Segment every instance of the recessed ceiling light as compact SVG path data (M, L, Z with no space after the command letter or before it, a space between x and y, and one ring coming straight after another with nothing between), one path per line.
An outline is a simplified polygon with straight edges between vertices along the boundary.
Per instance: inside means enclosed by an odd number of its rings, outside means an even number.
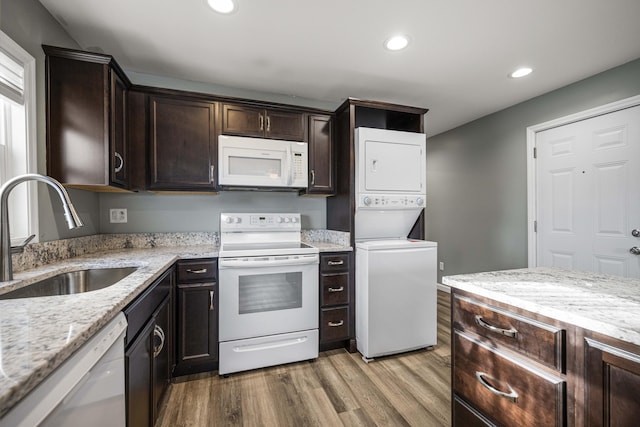
M409 40L407 36L403 35L396 35L387 39L384 44L385 48L389 50L395 51L403 49L407 47Z
M524 77L532 73L532 68L526 67L522 67L509 74L509 77L514 78L519 78Z
M207 0L209 6L215 11L222 14L228 14L236 10L236 5L234 0Z

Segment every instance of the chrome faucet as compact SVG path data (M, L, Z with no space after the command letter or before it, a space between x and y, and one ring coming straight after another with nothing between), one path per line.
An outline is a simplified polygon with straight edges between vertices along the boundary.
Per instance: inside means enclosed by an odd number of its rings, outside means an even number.
M9 180L0 188L0 282L5 281L13 280L12 261L9 225L8 204L8 198L12 189L22 182L33 180L45 183L53 187L57 192L62 202L65 213L65 216L69 229L77 228L83 225L82 221L75 210L67 192L59 182L51 177L38 174L24 174Z

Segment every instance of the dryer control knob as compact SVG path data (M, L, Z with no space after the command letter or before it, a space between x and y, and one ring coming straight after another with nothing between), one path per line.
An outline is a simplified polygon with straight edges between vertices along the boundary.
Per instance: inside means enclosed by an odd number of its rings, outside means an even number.
M418 206L422 206L424 204L424 200L420 197L419 196L416 200L416 205Z
M369 206L371 203L371 199L367 196L366 195L363 199L363 202L365 206Z

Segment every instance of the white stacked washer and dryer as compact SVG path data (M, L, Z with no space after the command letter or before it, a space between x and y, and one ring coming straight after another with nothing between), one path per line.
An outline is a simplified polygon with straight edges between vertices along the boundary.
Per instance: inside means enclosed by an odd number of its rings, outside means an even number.
M426 204L426 134L360 127L355 130L356 177L356 203L354 225L356 248L356 330L357 348L365 361L382 356L434 346L437 338L437 243L406 238Z

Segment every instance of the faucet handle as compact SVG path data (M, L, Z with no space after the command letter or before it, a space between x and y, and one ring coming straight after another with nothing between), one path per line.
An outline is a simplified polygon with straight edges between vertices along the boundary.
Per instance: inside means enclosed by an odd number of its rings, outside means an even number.
M35 234L32 234L23 241L20 245L16 246L12 246L10 250L12 254L21 253L24 251L24 247L32 240L35 238Z

